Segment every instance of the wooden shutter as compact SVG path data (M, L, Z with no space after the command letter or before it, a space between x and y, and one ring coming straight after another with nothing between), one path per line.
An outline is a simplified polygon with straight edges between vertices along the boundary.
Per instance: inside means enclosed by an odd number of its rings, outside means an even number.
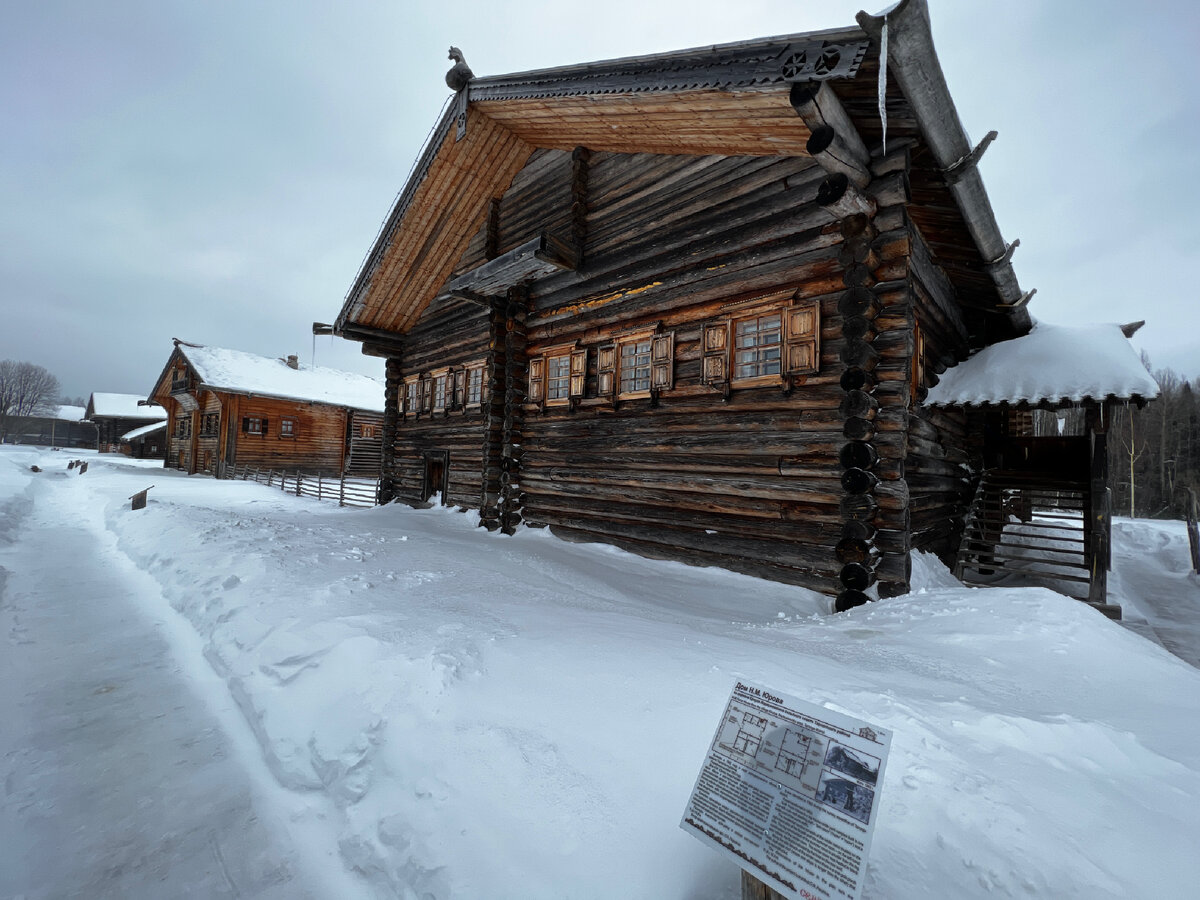
M597 368L598 372L597 381L597 396L611 399L615 392L616 350L615 344L598 348L597 355Z
M432 412L432 403L433 381L431 376L427 375L422 375L419 380L420 388L420 412Z
M261 421L261 434L265 436L268 432L268 419L264 417Z
M587 369L587 349L573 350L570 355L569 371L570 376L568 397L574 399L584 397Z
M249 433L249 417L243 417L242 422L242 433Z
M704 325L702 335L702 366L701 381L707 384L722 384L728 380L728 322L723 321Z
M453 393L452 408L459 409L465 405L466 393L466 379L467 373L466 369L459 369L453 373Z
M545 385L544 378L545 362L543 357L529 360L529 374L528 397L531 402L540 403L544 401L544 389Z
M657 391L670 390L673 386L673 345L674 331L654 336L652 342L651 367L651 388Z
M786 324L786 374L813 374L819 370L819 340L820 336L819 307L816 301L809 301L785 308Z

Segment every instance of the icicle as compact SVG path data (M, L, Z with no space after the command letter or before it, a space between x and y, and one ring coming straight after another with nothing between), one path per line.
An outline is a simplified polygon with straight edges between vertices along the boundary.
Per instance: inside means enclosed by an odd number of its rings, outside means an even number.
M888 52L888 26L887 17L885 16L881 31L881 43L878 85L878 109L882 126L882 153L886 155L887 116L886 105L887 64Z

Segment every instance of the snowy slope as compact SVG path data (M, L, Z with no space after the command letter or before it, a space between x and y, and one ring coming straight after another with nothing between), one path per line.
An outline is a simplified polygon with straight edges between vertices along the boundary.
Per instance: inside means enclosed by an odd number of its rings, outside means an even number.
M565 544L535 529L507 538L478 530L472 515L440 509L343 510L249 483L192 478L129 460L93 456L89 472L68 482L83 507L98 511L121 553L151 577L203 641L204 653L252 727L273 777L290 792L294 827L319 831L378 896L451 898L737 898L739 872L676 827L734 679L759 683L894 730L864 897L1187 897L1198 879L1200 671L1082 605L1042 589L965 589L930 556L917 558L915 593L832 617L827 597L726 572L646 560L607 547ZM1145 571L1117 569L1114 588L1143 616L1155 614L1137 599L1146 571L1165 573L1152 589L1172 591L1176 605L1200 609L1200 585L1179 566L1180 546L1170 524L1121 522L1116 540L1137 543ZM0 454L0 506L36 502L37 486L14 452ZM148 509L130 512L127 496L153 482ZM47 468L67 462L44 453Z

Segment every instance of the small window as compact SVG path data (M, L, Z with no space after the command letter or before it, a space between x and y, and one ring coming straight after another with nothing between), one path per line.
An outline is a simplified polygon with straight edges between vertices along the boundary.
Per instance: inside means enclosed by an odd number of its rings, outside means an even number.
M673 349L674 333L643 332L619 339L615 347L601 347L598 352L598 395L611 396L615 383L619 399L649 397L652 393L670 389L673 385Z
M433 400L433 407L435 411L440 411L446 409L446 397L447 374L441 374L434 377Z
M292 438L296 437L297 431L297 419L290 417L283 417L280 421L279 438Z
M219 414L215 413L206 413L203 418L201 434L204 436L212 437L217 435L219 430Z
M267 433L268 419L261 417L245 417L243 420L243 432L250 434L264 435Z
M419 380L418 376L410 376L406 381L404 386L405 390L403 400L403 412L406 414L416 414L419 410Z
M378 426L374 424L361 423L359 427L359 437L366 439L370 439L378 437Z
M583 396L587 373L587 350L571 346L550 348L543 355L532 357L529 362L529 373L528 396L531 402L552 406L563 406Z
M178 417L176 421L176 436L182 438L190 437L192 432L192 424L190 415L186 416Z
M921 390L923 386L926 362L925 357L925 340L918 321L914 317L913 328L913 335L914 339L912 359L910 365L910 389L911 395L917 402L922 401Z
M467 406L478 406L482 404L483 384L483 365L477 365L468 368L466 374L466 400L465 402Z

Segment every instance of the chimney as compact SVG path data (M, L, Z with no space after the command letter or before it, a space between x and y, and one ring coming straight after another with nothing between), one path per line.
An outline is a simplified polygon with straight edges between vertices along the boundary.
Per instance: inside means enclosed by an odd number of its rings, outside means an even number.
M287 358L287 364L289 368L295 369L299 369L298 355L289 355Z

